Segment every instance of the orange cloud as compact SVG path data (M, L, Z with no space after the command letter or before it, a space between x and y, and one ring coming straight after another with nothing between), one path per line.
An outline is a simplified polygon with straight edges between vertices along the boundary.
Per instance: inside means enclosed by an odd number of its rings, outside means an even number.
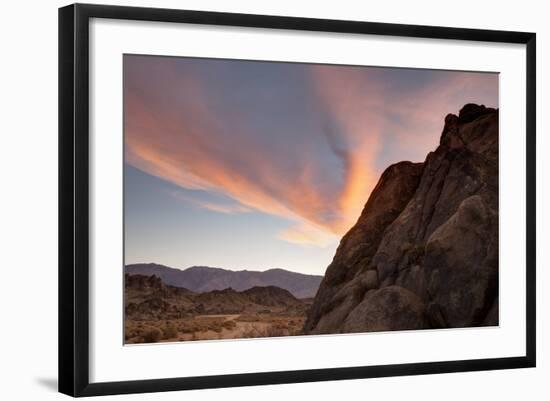
M325 131L312 133L314 141L278 144L277 151L271 147L277 142L265 143L265 138L246 124L247 119L228 105L223 107L216 103L216 97L190 74L182 74L165 65L161 71L152 71L149 65L142 76L162 76L169 86L151 83L147 86L125 85L125 156L128 163L137 168L186 189L202 190L222 194L234 200L236 205L192 201L199 207L222 213L244 213L255 210L288 219L291 226L277 235L279 239L309 246L325 246L336 241L354 224L380 175L375 163L381 152L385 131L392 130L397 146L417 147L422 155L436 146L444 115L452 109L447 108L454 93L477 84L458 74L454 81L443 85L430 85L413 96L391 96L383 82L363 68L324 66L310 66L311 87L326 124ZM311 147L322 142L342 170L340 180L328 182L321 157ZM388 111L392 111L408 123L402 127L390 120ZM413 134L410 127L419 127Z
M462 72L453 72L444 76L444 80L439 80L426 84L415 92L412 96L401 96L392 98L391 108L387 110L400 118L405 124L397 124L393 122L388 122L388 127L394 138L395 145L409 150L413 149L418 155L425 155L438 144L439 136L443 127L443 118L449 113L457 113L462 106L468 102L479 103L484 99L491 100L495 103L487 106L498 107L498 74Z
M327 246L339 240L339 236L323 228L306 222L302 222L286 229L279 233L278 238L283 240L289 242L305 246L315 246L322 247Z
M177 191L173 191L169 193L175 198L191 204L200 208L220 213L227 214L235 214L248 213L253 210L240 204L230 204L218 203L210 201L206 201L188 196L182 192Z
M206 190L222 193L238 202L239 206L228 208L222 205L202 203L198 206L222 213L231 213L255 210L282 217L301 226L301 236L291 234L291 229L280 237L293 242L310 244L318 240L318 244L326 244L328 237L333 237L336 225L323 219L322 215L333 207L331 199L310 183L318 163L314 155L304 156L304 162L300 171L290 177L279 170L279 161L271 158L268 149L263 149L253 141L254 135L247 132L246 139L239 138L239 132L246 132L246 127L232 126L230 132L208 109L205 94L192 82L194 102L179 114L173 112L169 109L158 109L154 104L158 99L140 95L128 89L125 95L126 129L125 144L126 162L148 173L166 180L183 188ZM311 229L312 234L306 236L304 227L312 227L316 224L322 228ZM322 235L318 232L327 231Z
M380 138L383 121L383 115L380 111L384 109L383 89L380 83L371 78L358 68L349 68L344 75L334 66L314 66L312 70L316 89L327 111L337 122L340 128L340 141L344 142L343 146L346 169L344 177L344 182L335 207L339 208L340 220L335 223L334 231L341 234L348 230L358 217L368 196L376 184L378 173L375 168L375 160L380 148Z

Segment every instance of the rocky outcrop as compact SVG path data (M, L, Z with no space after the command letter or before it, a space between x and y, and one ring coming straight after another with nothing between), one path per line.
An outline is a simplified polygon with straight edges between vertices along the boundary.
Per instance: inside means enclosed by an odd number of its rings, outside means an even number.
M308 304L292 295L289 291L275 286L253 287L244 291L240 291L230 288L199 293L195 293L184 288L170 286L165 284L156 276L133 275L125 274L125 316L131 320L164 319L178 319L196 315L208 315L254 313L269 311L284 311L291 310L299 312L304 316Z
M401 162L391 166L383 173L355 226L343 237L316 295L304 328L306 334L478 326L498 324L498 110L467 103L457 115L447 115L438 148L429 154L424 163Z
M284 289L274 286L261 287L257 286L241 292L245 295L254 303L267 306L283 306L287 307L302 303L288 291Z
M162 290L166 288L166 287L160 278L154 275L150 276L138 275L133 275L125 274L125 288L127 289L129 288L143 291L144 290Z

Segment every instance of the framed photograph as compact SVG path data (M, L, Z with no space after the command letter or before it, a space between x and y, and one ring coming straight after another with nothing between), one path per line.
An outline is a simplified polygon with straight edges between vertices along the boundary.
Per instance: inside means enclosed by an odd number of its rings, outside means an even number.
M74 396L85 396L531 367L535 366L535 33L208 12L77 4L59 9L59 391Z

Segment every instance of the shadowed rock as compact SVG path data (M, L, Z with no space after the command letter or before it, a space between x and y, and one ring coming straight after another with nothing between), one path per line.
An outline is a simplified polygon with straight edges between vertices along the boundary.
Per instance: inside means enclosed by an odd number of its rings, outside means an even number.
M458 116L450 114L446 116L439 147L428 155L424 163L401 162L391 166L383 173L355 226L343 237L318 291L304 328L304 333L325 333L498 325L498 110L467 103L460 111Z
M254 313L265 310L274 309L290 309L298 311L304 316L307 305L306 301L300 300L293 296L289 291L275 286L253 287L244 291L237 291L231 288L200 293L196 293L184 288L170 286L163 283L160 278L153 276L133 275L125 274L125 317L135 320L151 319L155 320L170 319L177 319L197 314L240 314L246 312Z

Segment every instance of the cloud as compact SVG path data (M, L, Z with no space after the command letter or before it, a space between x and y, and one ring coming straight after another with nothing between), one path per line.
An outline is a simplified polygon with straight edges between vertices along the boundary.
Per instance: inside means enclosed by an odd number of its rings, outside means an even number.
M444 117L450 113L456 114L465 103L480 103L492 107L498 107L498 74L438 71L434 73L434 78L427 82L412 93L401 96L392 96L391 106L387 109L392 118L388 118L386 133L388 140L392 141L394 147L406 154L414 154L423 155L432 150L439 142L439 136L443 128Z
M304 246L310 246L323 247L331 245L339 240L339 236L322 228L306 222L303 222L292 226L282 231L278 234L278 238L285 241Z
M125 161L143 171L184 188L222 195L233 200L232 204L183 199L205 209L232 214L259 211L288 220L289 227L277 235L279 239L308 246L324 246L335 241L354 224L382 172L378 166L400 161L403 155L422 158L437 145L445 113L456 110L465 97L471 96L473 102L480 93L494 97L495 83L480 74L443 74L441 78L429 80L418 88L404 90L392 81L382 69L267 63L244 64L187 59L126 56L124 77L125 109Z
M180 191L171 191L170 195L177 199L185 202L197 207L219 213L226 214L236 214L249 213L253 211L253 210L247 207L237 203L235 204L231 204L200 199L189 196Z
M332 124L324 133L333 152L342 159L345 169L342 186L336 203L333 207L338 208L340 218L334 228L337 233L342 234L355 222L368 196L376 184L378 173L375 167L375 162L379 149L383 115L380 111L384 108L384 98L380 95L383 89L381 84L366 73L364 69L349 68L344 75L338 66L311 66L315 91L324 107L327 118L331 118Z

